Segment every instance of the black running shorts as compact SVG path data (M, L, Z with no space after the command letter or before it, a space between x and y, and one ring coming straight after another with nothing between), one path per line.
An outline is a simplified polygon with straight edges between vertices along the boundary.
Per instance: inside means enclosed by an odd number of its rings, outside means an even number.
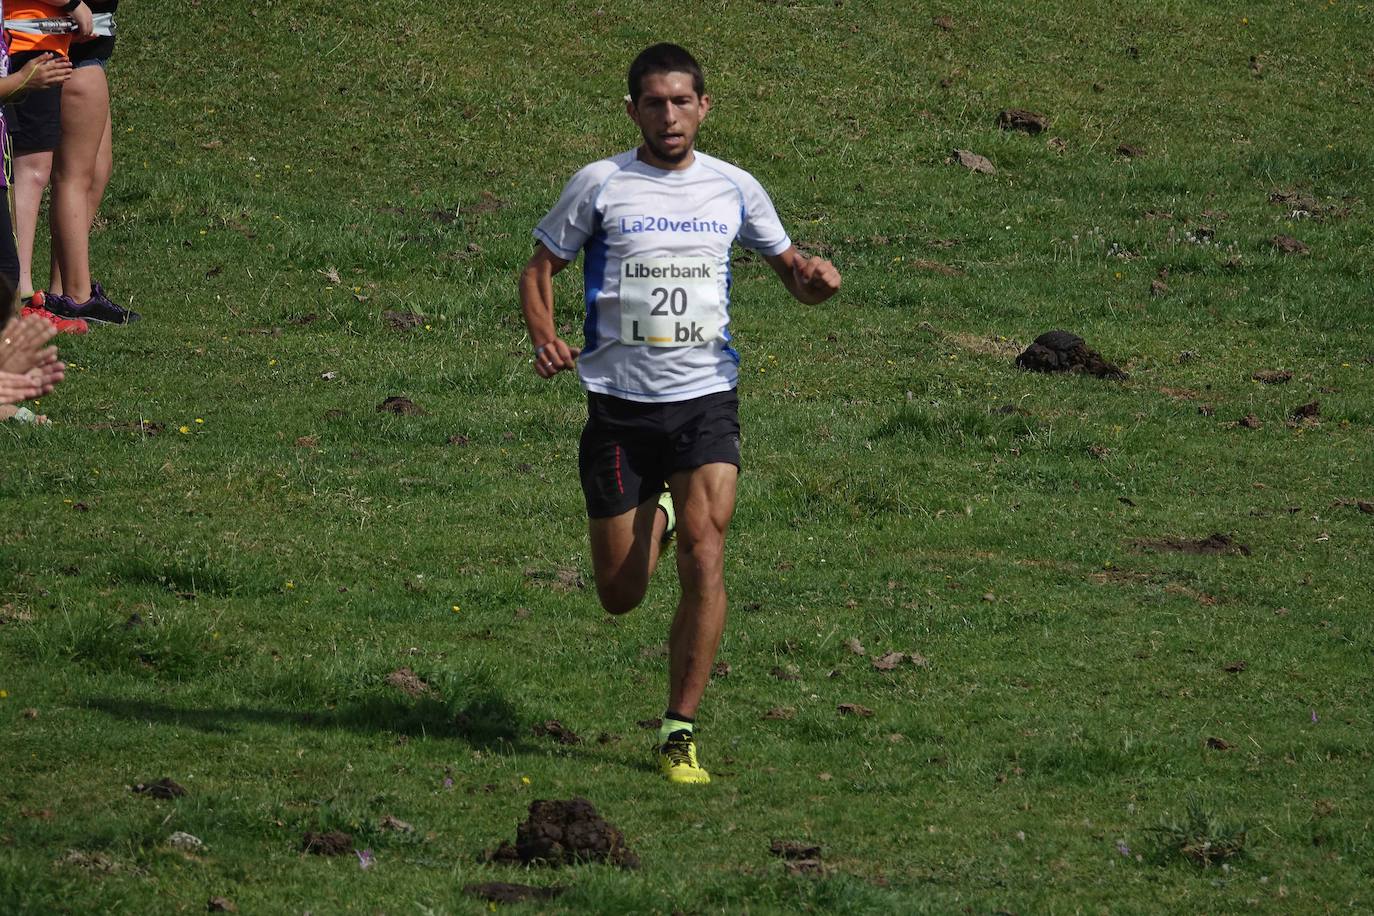
M61 103L62 85L27 92L18 101L6 106L5 116L12 140L13 151L17 154L50 151L55 149L60 141L61 129ZM49 52L38 50L16 53L11 60L11 72L16 73L29 61Z
M614 517L656 498L665 490L668 475L714 463L727 463L740 467L740 433L737 391L731 390L680 402L642 403L589 392L588 397L588 419L582 434L579 451L580 476L589 518Z

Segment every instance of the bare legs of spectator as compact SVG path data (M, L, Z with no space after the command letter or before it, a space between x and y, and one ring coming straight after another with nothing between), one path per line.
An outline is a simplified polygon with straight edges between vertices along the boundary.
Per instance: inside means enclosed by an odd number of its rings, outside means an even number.
M66 296L79 305L91 297L91 273L89 261L89 233L112 173L112 133L109 90L104 69L96 65L76 68L63 88L61 143L53 155L51 212L52 256L50 289Z
M52 169L53 155L51 151L19 153L15 155L13 167L13 182L15 206L15 228L20 270L19 291L22 297L30 297L35 289L32 276L32 260L37 220L43 193L48 184Z

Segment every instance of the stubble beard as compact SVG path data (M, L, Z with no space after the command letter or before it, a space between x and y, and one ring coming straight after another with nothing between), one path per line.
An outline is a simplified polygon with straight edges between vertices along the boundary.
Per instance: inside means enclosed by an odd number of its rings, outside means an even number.
M665 162L676 165L684 161L692 154L695 144L695 137L687 138L688 140L678 152L672 152L664 149L652 138L644 133L643 140L655 157Z

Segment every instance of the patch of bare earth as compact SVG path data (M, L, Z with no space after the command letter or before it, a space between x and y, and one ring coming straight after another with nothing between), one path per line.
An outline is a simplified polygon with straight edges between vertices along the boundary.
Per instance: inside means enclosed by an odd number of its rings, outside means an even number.
M567 800L537 800L531 803L527 819L518 825L515 844L504 841L484 856L488 862L555 867L594 862L610 864L629 869L638 868L640 859L626 846L623 833L599 815L594 806L585 798L574 798Z
M1175 552L1193 555L1211 555L1235 553L1245 556L1251 556L1251 549L1228 534L1214 533L1207 537L1194 540L1170 537L1155 539L1144 539L1135 541L1132 546L1138 551L1147 552Z
M770 845L770 853L783 859L787 874L795 876L804 875L819 876L824 874L826 869L821 859L821 846L801 841L786 841L774 839Z
M302 851L311 854L325 856L335 856L347 854L353 847L353 838L350 834L340 831L320 832L308 831L302 837Z
M428 695L433 692L433 688L409 667L402 667L388 674L386 678L386 683L412 697L419 697Z

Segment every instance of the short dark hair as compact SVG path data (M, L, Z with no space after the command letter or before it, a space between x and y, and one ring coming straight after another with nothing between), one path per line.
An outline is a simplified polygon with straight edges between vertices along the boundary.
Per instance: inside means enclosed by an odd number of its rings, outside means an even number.
M698 63L688 51L678 45L670 43L660 43L647 48L639 54L631 64L628 74L628 88L632 101L637 102L642 92L641 85L643 77L651 74L676 72L688 74L692 77L694 90L699 97L705 94L704 75Z

